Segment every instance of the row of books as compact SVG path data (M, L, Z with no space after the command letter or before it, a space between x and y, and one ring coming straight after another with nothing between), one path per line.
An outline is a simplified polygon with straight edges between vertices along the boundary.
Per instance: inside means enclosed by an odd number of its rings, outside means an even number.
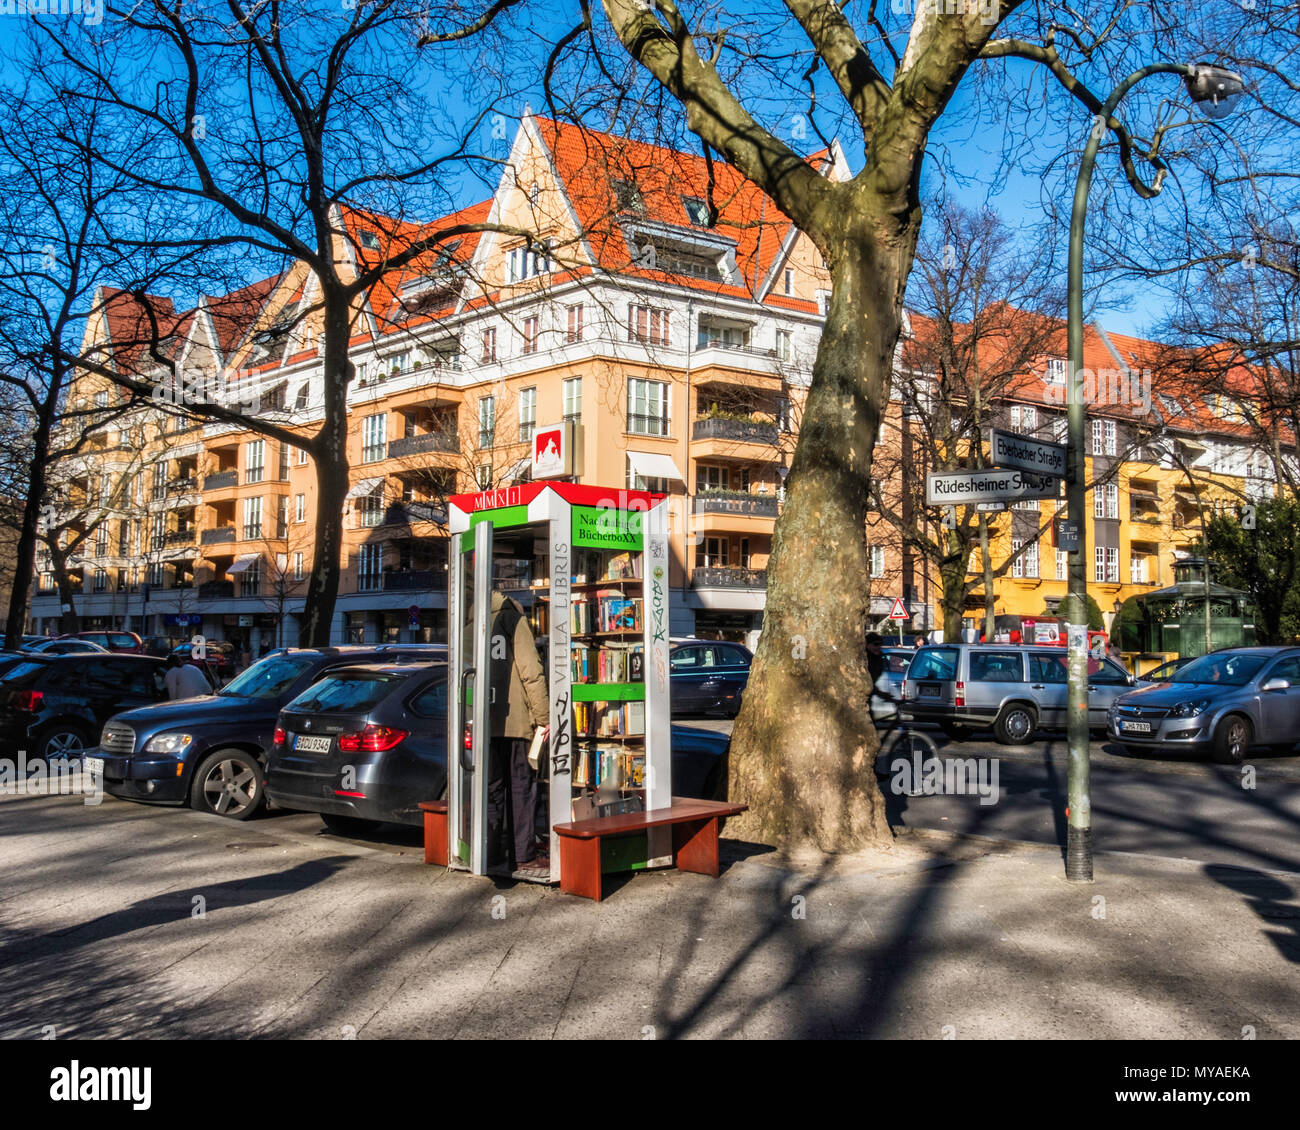
M583 584L609 580L638 580L642 578L642 554L624 552L611 555L603 550L575 550L571 579L573 584Z
M572 785L579 788L593 788L602 785L618 788L645 788L645 753L627 751L618 746L588 745L579 746Z
M643 628L643 604L641 598L629 598L619 591L603 590L588 598L578 597L573 600L570 611L570 630L572 635L588 635L596 632L635 631Z
M644 681L644 650L642 645L630 646L612 646L596 648L576 647L571 650L571 678L574 683L620 683Z
M575 729L579 737L586 736L604 737L623 736L643 736L645 732L645 705L643 701L575 703Z

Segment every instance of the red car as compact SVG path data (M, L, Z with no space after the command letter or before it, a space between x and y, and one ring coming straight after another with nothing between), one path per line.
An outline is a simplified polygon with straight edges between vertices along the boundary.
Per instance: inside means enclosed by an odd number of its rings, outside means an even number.
M207 671L219 680L234 674L235 660L235 650L233 644L223 641L207 641L206 646L207 659L203 662L192 658L190 642L184 642L173 649L172 654L183 661Z
M64 639L81 639L88 640L111 652L121 653L144 654L142 639L136 633L122 630L88 630L75 633L65 634L57 638Z

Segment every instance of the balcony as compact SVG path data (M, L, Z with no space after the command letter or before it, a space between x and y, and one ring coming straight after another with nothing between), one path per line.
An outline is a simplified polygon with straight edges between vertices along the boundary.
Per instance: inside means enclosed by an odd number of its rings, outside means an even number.
M238 473L237 468L208 475L203 479L203 490L206 491L238 486Z
M167 532L164 540L166 546L187 546L195 544L195 529L176 530Z
M167 495L172 496L185 495L193 492L198 489L197 479L191 476L174 479L167 486ZM238 472L227 472L232 475ZM214 477L209 475L209 479ZM205 488L207 484L205 480Z
M408 525L421 522L430 522L445 525L447 521L447 513L444 509L432 503L415 501L391 504L385 512L382 525Z
M408 570L397 572L385 572L382 576L382 588L387 591L430 591L444 587L446 583L445 573L437 572L433 570Z
M779 509L779 499L774 495L756 494L747 492L718 490L704 492L697 495L694 501L694 513L699 514L726 514L750 517L769 518L777 518Z
M234 598L234 581L210 581L200 584L198 588L198 600L229 599Z
M426 453L458 453L460 449L458 436L435 432L417 435L411 435L389 441L387 454L391 458L402 457Z
M696 567L692 573L692 588L765 589L767 585L767 571L735 567Z
M692 428L692 440L707 440L711 439L760 444L775 447L779 445L779 430L776 423L719 417L705 417L694 420Z
M200 539L201 544L205 546L232 542L236 541L236 528L232 525L219 527L202 531Z

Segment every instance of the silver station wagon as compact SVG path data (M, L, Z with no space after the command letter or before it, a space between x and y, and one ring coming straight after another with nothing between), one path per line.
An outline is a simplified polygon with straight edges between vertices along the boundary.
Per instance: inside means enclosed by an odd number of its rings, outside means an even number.
M966 737L975 729L992 728L997 740L1005 744L1022 744L1038 729L1065 728L1067 711L1068 655L1065 647L979 644L942 644L922 647L908 668L903 686L903 710L915 721L935 722L952 738ZM1109 709L1116 698L1140 685L1120 664L1108 659L1089 659L1089 729L1104 733Z

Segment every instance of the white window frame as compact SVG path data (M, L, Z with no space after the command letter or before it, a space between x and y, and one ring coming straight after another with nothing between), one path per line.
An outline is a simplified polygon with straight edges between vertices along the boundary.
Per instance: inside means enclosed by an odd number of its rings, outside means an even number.
M627 382L626 431L631 434L667 437L671 435L671 386L668 382L629 377ZM649 430L644 426L647 421L657 421L661 430ZM646 410L639 412L633 411L639 404ZM659 410L657 415L650 410L657 406ZM657 395L652 397L651 393L657 389Z
M247 443L245 457L245 474L244 483L249 484L263 482L265 453L265 440L258 439Z
M528 442L532 440L536 425L537 388L533 386L520 390L519 413L519 437L521 442Z
M387 412L369 415L363 419L362 452L362 464L382 461L387 455L387 443L386 434Z

